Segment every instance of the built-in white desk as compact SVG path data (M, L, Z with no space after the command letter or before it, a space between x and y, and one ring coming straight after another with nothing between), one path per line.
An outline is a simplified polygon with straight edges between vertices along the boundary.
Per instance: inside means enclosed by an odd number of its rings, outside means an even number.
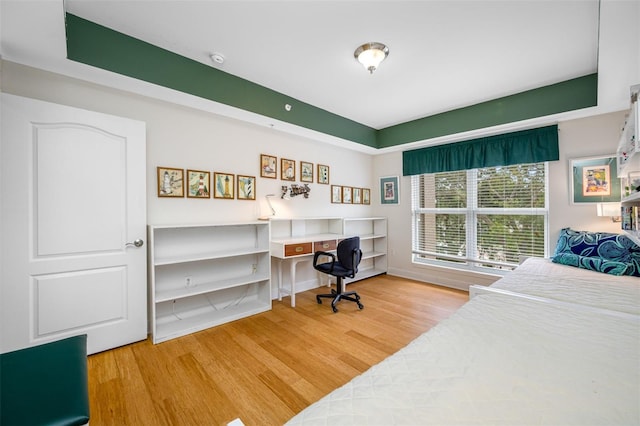
M359 236L363 253L362 259L357 277L344 280L343 285L353 281L367 278L387 272L387 219L382 217L344 218L338 217L313 217L309 218L274 218L270 219L271 227L270 255L276 260L278 293L278 300L282 300L283 295L291 295L291 306L295 307L296 279L296 269L298 264L304 262L311 262L316 251L334 252L339 241L350 236ZM282 279L282 269L285 262L289 263L290 271L290 285L286 286ZM321 284L323 274L318 278Z
M291 296L291 306L295 308L295 295L296 269L298 263L313 260L314 253L317 251L325 251L329 252L336 251L337 243L346 236L339 234L327 233L327 234L306 235L303 237L293 237L272 239L270 248L271 252L271 256L278 259L277 265L278 281L278 300L281 301L283 293ZM289 262L291 282L289 288L284 288L282 277L282 262Z

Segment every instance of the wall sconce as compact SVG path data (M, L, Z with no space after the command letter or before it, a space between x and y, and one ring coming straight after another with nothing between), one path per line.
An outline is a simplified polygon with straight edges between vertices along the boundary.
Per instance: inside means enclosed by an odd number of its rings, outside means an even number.
M306 184L302 185L292 184L290 187L284 186L281 187L282 192L281 197L283 199L287 199L290 197L294 197L298 195L302 195L306 198L309 198L309 194L312 189Z
M621 222L621 203L597 203L596 207L597 209L597 216L601 217L606 216L611 217L612 222Z
M269 220L269 218L275 216L276 213L275 210L272 205L269 198L275 196L275 194L267 194L266 196L265 194L265 198L269 207L271 211L271 215L269 216L263 216L258 219L260 220Z

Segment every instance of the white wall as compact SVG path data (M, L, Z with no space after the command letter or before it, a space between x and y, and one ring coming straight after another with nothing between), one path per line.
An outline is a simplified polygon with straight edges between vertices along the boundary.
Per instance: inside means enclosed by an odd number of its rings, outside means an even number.
M549 171L550 177L550 191L549 195L550 213L550 251L553 252L557 238L561 229L565 227L571 227L575 229L611 232L620 232L620 223L614 223L608 218L597 217L595 205L571 204L569 184L570 174L570 160L575 158L597 156L615 156L618 143L625 118L626 111L621 111L588 118L568 121L559 124L560 161L550 163Z
M147 131L147 207L149 224L198 223L254 220L270 213L263 196L270 193L280 194L280 185L286 183L278 179L259 178L259 158L261 153L295 160L298 177L300 161L330 165L330 179L333 184L373 188L371 180L372 157L366 154L317 142L274 130L198 110L140 96L5 61L2 70L2 91L13 94L130 118L145 122ZM256 201L236 200L176 198L157 198L156 168L159 166L212 171L256 176ZM371 214L372 206L330 204L330 186L314 183L308 200L299 195L287 203L278 199L273 201L278 216L290 217L319 216L366 216Z
M5 61L2 65L2 91L10 93L140 120L147 123L147 152L148 224L197 223L253 220L269 212L263 197L269 193L278 194L281 180L259 178L259 155L263 153L291 159L330 165L331 183L371 188L371 206L340 205L330 203L330 186L313 184L310 199L296 197L289 202L275 200L274 205L280 217L341 216L353 217L376 215L388 217L389 270L392 274L464 289L470 284L490 284L497 277L439 268L413 265L411 261L411 232L410 177L402 177L402 155L400 151L373 156L300 137L206 112L113 89ZM550 254L553 250L559 229L568 226L578 229L618 232L619 227L606 218L597 218L594 206L572 205L569 201L569 158L614 154L624 118L624 111L559 123L561 160L550 165ZM161 199L156 196L156 166L199 169L257 176L257 201L182 199ZM384 176L400 176L400 205L379 205L379 178ZM303 270L299 275L303 289L315 280L312 272Z
M620 223L614 223L608 218L597 217L595 205L574 205L570 203L569 186L569 160L575 158L606 155L614 156L626 112L622 111L582 119L567 121L559 123L560 160L549 164L549 208L550 212L549 227L549 255L553 254L560 229L566 227L581 230L620 232ZM376 207L376 214L387 216L389 224L389 273L420 280L465 289L471 284L489 284L498 278L495 276L456 271L445 268L413 264L411 260L411 228L410 224L411 210L410 192L411 188L410 177L401 177L401 196L399 205L380 205ZM400 151L375 157L373 166L376 176L395 175L402 176L402 156Z
M13 94L139 120L146 123L147 137L147 224L178 224L250 221L271 213L263 196L270 193L280 195L280 188L285 182L278 179L259 178L260 153L295 160L298 177L300 160L330 166L330 182L334 184L370 188L373 197L375 190L372 180L372 157L367 154L314 141L275 130L202 111L90 83L10 62L4 61L2 65L2 91ZM157 166L213 171L256 176L256 201L157 197ZM286 202L276 197L272 201L277 217L357 217L370 216L373 209L371 205L331 204L330 186L313 183L309 199L298 196ZM297 276L298 289L304 290L316 285L317 277L312 268L300 266ZM288 268L284 268L284 282L289 280ZM272 295L278 292L272 288Z

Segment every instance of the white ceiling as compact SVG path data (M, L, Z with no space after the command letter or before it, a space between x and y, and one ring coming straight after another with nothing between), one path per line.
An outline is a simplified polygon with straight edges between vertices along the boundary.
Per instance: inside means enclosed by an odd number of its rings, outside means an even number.
M63 9L79 16L209 65L334 113L377 129L539 87L596 72L598 67L599 0L464 0L394 1L296 1L86 0L42 0L2 0L2 55L11 61L44 63L65 57ZM359 45L370 41L384 42L391 53L372 76L352 56ZM208 56L215 51L227 58L222 66L215 65Z

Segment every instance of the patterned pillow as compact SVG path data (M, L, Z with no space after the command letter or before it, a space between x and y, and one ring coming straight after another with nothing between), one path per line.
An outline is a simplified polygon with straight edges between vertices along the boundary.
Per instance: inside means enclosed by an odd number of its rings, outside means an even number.
M553 258L564 253L574 254L579 256L593 258L600 258L604 260L620 262L628 266L624 275L640 276L640 247L625 235L602 232L576 231L569 228L564 228L561 231ZM577 263L587 262L581 260Z
M581 256L571 253L562 253L553 257L552 262L557 263L605 273L618 276L622 275L626 275L630 265L618 261L608 260L598 257Z

